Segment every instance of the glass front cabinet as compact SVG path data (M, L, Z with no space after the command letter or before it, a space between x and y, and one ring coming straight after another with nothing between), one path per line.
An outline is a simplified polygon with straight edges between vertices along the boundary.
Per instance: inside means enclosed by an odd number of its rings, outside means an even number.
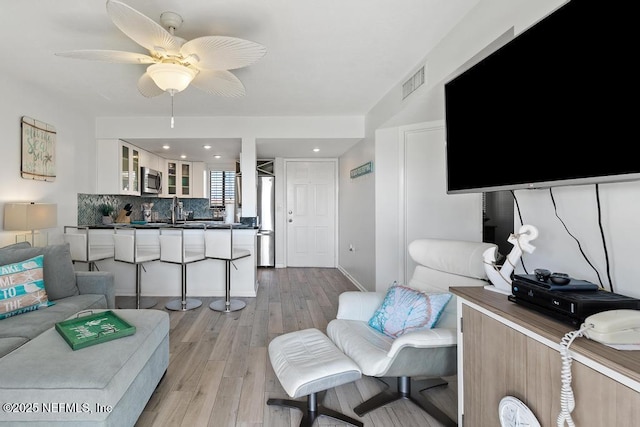
M120 170L121 180L120 194L131 194L140 195L140 183L139 170L140 166L139 161L140 155L139 151L136 147L123 143L121 145L121 157L120 162L121 166Z
M170 196L187 197L191 197L191 170L192 166L191 162L185 162L170 160L168 160L166 170L165 191L165 195Z
M97 144L97 157L99 160L97 163L97 194L104 194L140 195L140 178L139 169L141 165L140 158L142 150L137 147L120 140L114 139L100 139Z

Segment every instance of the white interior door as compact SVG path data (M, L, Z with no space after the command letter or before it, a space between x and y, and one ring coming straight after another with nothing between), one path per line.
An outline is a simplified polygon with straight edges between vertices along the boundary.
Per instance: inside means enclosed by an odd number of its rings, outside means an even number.
M334 161L286 161L286 176L287 198L286 204L287 238L287 266L294 267L335 267L336 197L336 165Z

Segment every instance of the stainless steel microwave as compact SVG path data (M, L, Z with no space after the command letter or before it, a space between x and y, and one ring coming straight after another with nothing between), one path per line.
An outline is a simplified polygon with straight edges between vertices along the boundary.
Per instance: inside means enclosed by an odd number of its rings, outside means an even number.
M141 191L142 194L160 194L162 190L162 172L146 167L141 167L141 180L142 184Z

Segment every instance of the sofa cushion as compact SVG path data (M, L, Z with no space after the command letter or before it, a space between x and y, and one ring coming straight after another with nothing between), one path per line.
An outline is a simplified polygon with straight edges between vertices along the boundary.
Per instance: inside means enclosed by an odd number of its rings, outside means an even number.
M19 337L29 339L33 339L48 329L52 328L56 323L67 319L80 311L107 308L105 296L100 294L86 294L66 298L56 301L54 305L44 310L36 310L20 316L16 316L0 320L0 338Z
M29 248L33 246L27 241L22 241L24 242L19 242L5 246L0 248L0 251L5 250L12 250L24 248Z
M368 322L369 326L391 337L396 338L407 332L432 328L437 323L442 312L449 301L452 295L448 293L437 293L429 294L404 286L393 284L388 290L384 300Z
M71 257L69 243L52 245L44 247L21 247L14 245L0 249L0 265L3 265L25 260L40 255L44 255L44 282L46 291L50 300L54 301L63 298L80 294L76 285L74 266Z
M29 340L23 337L8 337L6 338L0 338L0 358L23 345Z
M29 259L10 264L0 265L0 319L4 319L12 316L50 306L44 285L43 276L43 267L44 259L43 254Z

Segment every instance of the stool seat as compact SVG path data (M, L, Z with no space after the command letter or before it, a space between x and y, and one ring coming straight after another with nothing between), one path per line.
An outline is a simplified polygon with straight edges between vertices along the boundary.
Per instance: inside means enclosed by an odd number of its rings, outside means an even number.
M136 273L136 294L135 299L127 298L119 298L118 308L127 308L146 309L154 307L158 301L154 298L141 296L141 282L143 263L160 260L160 250L157 235L152 235L138 236L136 229L126 228L115 228L113 237L115 249L114 256L114 260L135 265Z
M194 262L205 260L204 239L202 236L196 244L188 246L186 242L185 229L178 230L160 231L160 261L177 264L181 265L181 299L169 301L165 306L168 310L185 311L200 307L202 303L199 299L191 298L187 298L187 265Z
M85 226L64 226L63 239L65 243L69 243L72 261L77 262L87 263L89 271L97 270L96 261L106 260L114 257L114 248L113 243L109 244L104 244L98 245L93 242L89 232L89 227Z
M268 350L271 363L275 373L283 388L289 396L295 399L302 396L307 396L307 402L283 399L268 399L267 404L300 409L304 413L300 426L310 427L318 417L324 415L360 427L364 426L362 422L343 414L318 404L317 399L317 393L357 380L361 378L361 370L355 362L341 352L326 335L317 329L312 328L276 336L269 344Z
M229 235L224 238L220 241L216 242L211 233L207 233L205 227L205 258L225 261L225 299L214 301L208 306L214 311L229 312L236 311L242 309L246 306L246 302L239 300L233 300L230 298L231 278L231 265L235 266L234 261L251 256L251 250L233 247L233 225L229 224Z

